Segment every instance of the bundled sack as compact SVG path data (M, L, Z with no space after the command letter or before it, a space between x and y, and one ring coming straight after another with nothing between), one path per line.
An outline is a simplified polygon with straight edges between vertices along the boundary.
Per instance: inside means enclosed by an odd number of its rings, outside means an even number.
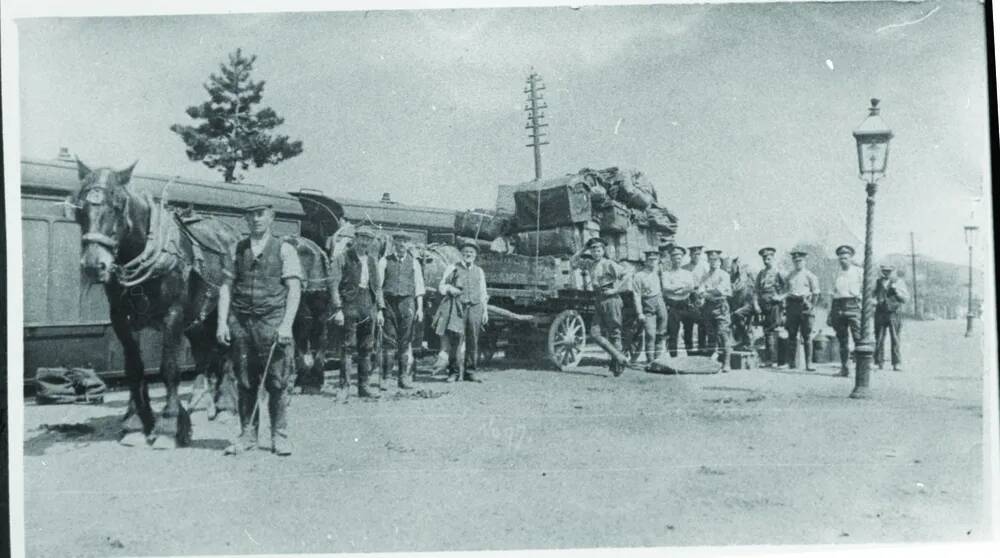
M592 206L589 193L585 185L581 184L568 185L546 189L515 192L515 219L517 230L522 231L553 228L586 222L592 220Z
M36 390L36 403L41 404L61 404L82 402L87 403L102 403L107 388L104 382L98 377L93 369L59 367L61 368L39 368L34 379Z
M617 171L614 177L612 197L631 208L644 211L656 203L656 195L653 186L641 172L635 172L627 170Z
M575 226L563 226L539 231L528 231L517 233L515 240L515 254L530 256L566 256L574 254L582 249L584 245L582 230Z
M481 240L491 241L507 233L510 229L514 215L481 209L477 209L473 211L460 211L455 214L454 229L456 235Z
M655 231L665 233L671 236L676 234L678 226L678 220L676 216L666 208L654 204L645 210L641 215L639 219L639 225L647 227Z
M447 267L461 260L460 251L454 246L450 244L435 244L425 246L418 248L418 258L422 266L423 276L426 288L429 292L436 293L441 280Z

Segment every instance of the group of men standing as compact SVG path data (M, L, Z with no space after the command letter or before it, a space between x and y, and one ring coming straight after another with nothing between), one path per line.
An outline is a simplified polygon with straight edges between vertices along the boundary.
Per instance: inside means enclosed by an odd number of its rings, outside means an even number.
M219 290L217 341L228 347L237 383L237 409L241 434L225 451L235 455L258 446L260 391L266 391L271 430L270 448L276 455L291 455L292 447L288 434L287 412L295 370L292 329L302 294L303 269L295 246L272 233L274 210L267 204L244 208L250 235L237 243L225 270L225 279ZM392 233L391 245L378 250L374 229L359 226L344 249L333 254L329 272L331 321L341 330L339 393L346 397L351 369L357 366L357 392L359 397L378 398L378 391L386 389L389 374L393 373L399 389L412 389L413 359L411 347L415 324L423 322L425 285L420 263L411 249L410 238L403 230ZM487 320L488 295L483 271L474 263L479 250L473 242L461 246L462 260L446 268L438 289L443 301L433 323L448 353L448 380L471 380L476 363L478 335ZM377 390L370 383L376 357L382 373ZM381 354L374 354L377 335L381 340Z
M738 285L741 292L746 292L746 305L741 301L727 265L723 265L722 251L698 246L683 247L670 244L646 253L643 267L632 273L624 266L605 257L606 242L593 237L584 250L573 257L573 264L589 272L595 298L595 314L592 330L595 336L607 339L621 355L623 344L623 307L629 302L635 307L636 334L631 337L632 360L638 357L640 343L644 344L646 361L652 363L665 352L676 358L681 336L687 355L719 356L723 373L730 370L733 323L742 322L747 330L755 321L762 326L764 334L764 367L779 366L779 328L785 328L789 340L784 360L791 369L797 367L799 342L803 342L806 371L814 370L812 344L815 313L821 294L819 278L807 268L807 253L800 250L790 252L794 268L786 274L775 267L776 248L765 247L758 250L763 266L749 286ZM840 268L834 282L828 324L835 329L840 349L841 375L849 375L849 338L857 345L860 341L860 318L862 271L852 260L855 250L844 244L836 249ZM901 325L900 308L908 298L905 284L894 276L892 266L882 266L882 274L875 286L876 365L882 368L886 335L891 341L891 364L896 371L901 369L900 331ZM615 376L621 375L626 365L619 356L613 357L610 367Z
M791 341L786 361L794 368L799 338L805 341L805 368L812 371L811 340L820 288L818 277L806 268L806 252L791 251L794 269L786 275L775 268L775 248L761 248L762 268L754 280L748 306L730 309L734 288L729 270L723 266L721 250L669 245L646 252L643 268L633 271L605 256L605 240L594 237L570 262L588 274L594 295L593 337L609 341L614 349L610 368L614 376L621 376L627 364L622 358L624 294L629 294L637 317L636 340L643 339L647 362L653 363L665 352L676 358L681 335L687 354L719 355L723 372L730 369L732 316L744 321L747 313L757 316L764 330L766 367L778 363L778 328L784 326ZM258 445L260 390L266 391L271 429L270 449L277 455L290 455L287 413L294 370L292 328L302 294L303 270L295 247L272 233L274 211L268 204L245 208L250 235L236 244L220 288L217 338L229 351L237 382L237 410L241 435L225 451L235 455ZM346 396L356 353L358 396L369 398L380 396L369 384L375 358L380 359L382 375L378 390L384 390L391 370L400 389L410 389L413 370L412 343L415 324L423 322L425 287L421 265L413 253L407 233L397 230L386 250L377 250L375 230L360 226L345 249L333 254L329 273L332 320L341 330L339 391ZM478 354L478 337L488 320L488 295L484 271L475 263L479 246L470 241L460 246L461 259L446 268L436 290L443 296L431 326L441 340L448 381L473 380ZM862 271L852 262L854 248L844 245L836 249L840 267L834 281L828 324L834 328L840 345L841 375L848 375L848 338L859 344ZM901 365L899 308L908 300L905 284L893 276L891 267L884 266L875 287L876 364L882 368L886 334L892 343L891 363L897 371ZM373 355L379 331L381 335L381 354ZM638 355L639 343L633 343L633 355Z

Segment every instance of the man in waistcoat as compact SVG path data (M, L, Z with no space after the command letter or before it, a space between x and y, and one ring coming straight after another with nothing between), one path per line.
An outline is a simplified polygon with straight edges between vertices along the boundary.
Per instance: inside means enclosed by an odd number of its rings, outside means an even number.
M754 313L762 316L764 334L766 358L765 367L776 367L779 359L778 350L778 337L777 328L782 325L782 305L786 288L785 277L775 268L774 263L776 251L773 247L763 247L759 251L764 267L758 274L756 278L754 292Z
M683 335L685 346L688 347L689 354L704 354L708 345L708 332L709 326L703 315L703 302L699 294L692 298L690 311L682 317ZM703 247L698 245L688 247L689 262L681 267L692 274L696 286L700 285L709 272L709 266L702 258ZM694 347L694 329L696 324L698 329L697 340L698 351L693 353L690 349Z
M379 385L384 390L387 384L387 378L395 364L397 385L401 389L411 389L412 369L412 344L415 323L423 321L423 300L425 289L420 263L409 250L410 237L403 230L392 233L392 248L378 261L379 275L382 279L383 305L382 309L385 319L382 344L382 374Z
M276 455L290 455L292 448L288 437L287 414L290 398L291 378L294 373L292 326L300 302L302 274L301 264L295 247L272 234L271 228L275 213L270 205L255 205L245 209L250 235L237 243L220 290L217 338L221 344L230 345L234 371L238 381L237 404L241 430L239 438L224 451L228 454L237 454L257 446L259 417L265 411L260 408L258 394L261 383L268 394L267 403L272 435L271 448Z
M435 329L438 334L449 336L448 351L449 355L448 374L446 381L477 381L471 371L477 368L479 334L489 321L487 308L489 297L484 272L475 262L478 252L478 247L475 242L467 241L460 246L461 260L447 267L439 285L439 292L448 299L443 302L436 320Z
M892 266L884 264L881 268L881 275L876 282L874 293L876 303L874 317L876 344L874 360L879 369L883 369L885 346L885 336L889 334L891 345L890 357L893 370L898 371L902 370L901 351L900 342L902 319L900 309L907 301L909 297L905 282L896 277Z
M728 271L721 268L721 250L706 250L709 266L709 271L699 287L704 297L704 313L708 328L708 345L705 355L710 356L718 350L722 360L722 372L729 372L731 365L730 339L731 313L728 300L732 293L731 280Z
M833 327L838 338L841 367L839 376L849 376L848 360L849 354L848 334L852 338L855 348L860 342L860 328L863 270L852 262L855 251L851 246L843 245L836 248L840 268L835 277L831 309L828 315L827 325Z
M369 390L376 326L382 326L384 318L381 308L385 306L377 261L371 253L375 238L375 232L367 227L359 227L354 234L354 239L348 247L333 257L330 282L337 287L332 290L332 304L335 324L343 328L341 352L341 365L339 389L341 397L346 397L349 386L349 374L352 367L353 353L357 351L357 388L359 397L377 398L378 394Z

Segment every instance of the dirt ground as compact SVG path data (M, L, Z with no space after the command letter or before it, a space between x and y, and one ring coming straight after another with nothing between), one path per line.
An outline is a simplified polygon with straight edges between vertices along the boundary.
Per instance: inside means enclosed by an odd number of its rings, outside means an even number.
M903 542L982 540L990 537L983 478L981 338L964 339L964 321L905 323L905 372L875 372L871 401L848 400L854 380L834 377L834 365L819 365L818 371L754 370L707 376L670 376L631 371L615 380L598 359L573 372L555 372L499 362L482 374L482 383L447 384L425 375L418 378L418 395L339 403L325 396L295 396L291 413L295 454L283 459L263 451L227 458L221 451L237 428L208 422L203 413L194 414L194 446L169 452L117 445L117 419L124 410L125 395L117 392L101 406L26 406L25 483L26 546L29 557L174 554L541 549L576 547Z

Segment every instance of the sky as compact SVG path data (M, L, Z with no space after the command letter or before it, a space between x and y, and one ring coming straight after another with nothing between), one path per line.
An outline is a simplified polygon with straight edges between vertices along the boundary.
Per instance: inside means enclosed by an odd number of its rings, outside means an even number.
M983 5L977 0L947 2L599 7L191 16L20 19L19 23L21 155L52 159L63 146L92 166L124 167L139 159L138 171L219 180L219 173L187 159L183 143L168 127L192 123L183 110L207 97L201 86L236 47L258 56L254 78L265 80L264 102L287 120L278 131L303 141L305 153L278 166L249 170L246 181L288 191L314 187L334 197L377 200L385 191L400 202L460 209L493 207L497 185L524 182L535 176L523 110L525 77L534 69L546 85L548 141L542 152L544 178L608 165L643 170L657 187L660 201L680 217L679 243L709 245L755 261L758 247L771 244L785 251L798 242L863 245L865 197L851 131L866 117L869 97L880 97L883 117L893 131L888 174L879 184L875 224L875 255L909 251L912 230L918 254L953 263L967 262L962 226L971 221L975 198L983 197L988 159L986 65ZM981 207L974 218L988 219Z

